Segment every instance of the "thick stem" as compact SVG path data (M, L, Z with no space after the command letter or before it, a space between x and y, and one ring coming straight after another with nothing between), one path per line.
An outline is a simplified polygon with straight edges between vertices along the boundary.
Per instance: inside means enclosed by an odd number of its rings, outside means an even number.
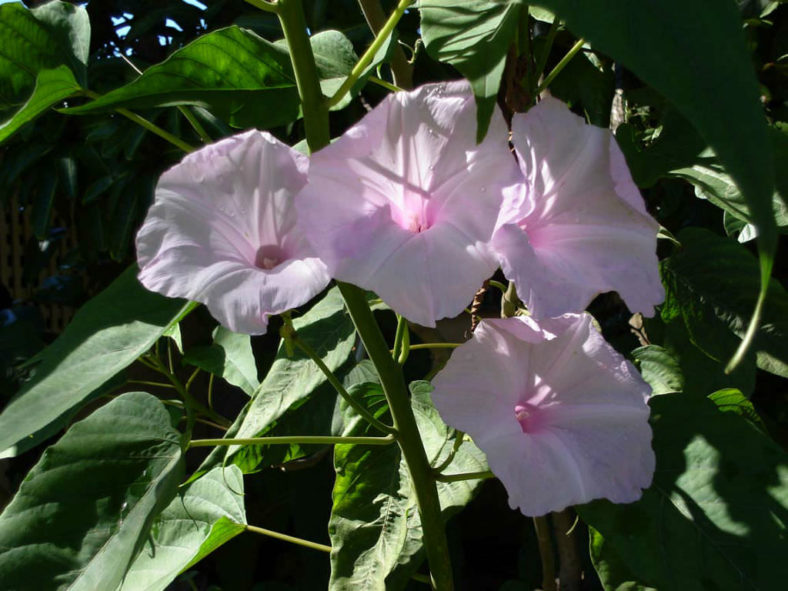
M542 567L542 587L543 591L557 591L555 576L555 564L550 533L549 523L547 516L533 517L533 522L537 537L538 545Z
M413 66L408 61L401 47L398 45L394 48L390 64L394 82L397 86L404 89L411 89L413 82ZM359 5L370 28L376 37L386 22L386 17L379 0L358 0Z
M344 283L337 283L353 321L367 351L377 370L388 402L395 426L399 434L398 441L410 473L422 522L424 542L434 587L441 591L453 589L452 573L447 542L434 475L425 452L410 403L409 395L401 369L392 357L373 315L367 304L364 292L357 287Z
M434 586L440 591L451 591L453 587L451 565L436 483L411 409L409 395L401 369L393 358L370 309L363 291L349 284L339 283L339 288L355 326L370 357L378 372L399 437L398 442L410 473L422 522L424 543ZM322 101L305 100L305 94L310 97L321 96L313 54L307 38L300 0L279 0L278 13L284 29L290 33L286 36L302 102L308 145L313 152L329 144L327 104ZM410 3L402 0L398 6L403 11Z
M552 519L559 560L558 580L562 591L579 591L582 584L582 565L578 547L577 536L573 527L576 518L572 509L567 509L552 513Z
M328 115L328 106L319 86L319 80L313 52L307 34L307 26L301 0L279 0L276 6L276 12L279 18L290 53L298 90L301 101L307 142L310 152L314 152L329 144L330 138Z

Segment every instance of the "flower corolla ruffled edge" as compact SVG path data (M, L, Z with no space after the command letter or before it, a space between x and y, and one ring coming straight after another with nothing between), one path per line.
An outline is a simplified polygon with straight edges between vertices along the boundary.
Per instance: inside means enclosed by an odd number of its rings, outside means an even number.
M653 316L655 306L664 300L664 290L659 276L656 243L659 225L646 211L642 197L633 181L620 148L609 130L587 124L554 97L547 96L526 113L514 114L512 122L512 140L522 174L520 191L506 194L493 241L504 275L516 285L519 295L533 315L541 318L582 311L596 295L609 291L617 291L631 311Z
M438 319L459 315L499 264L489 246L505 192L515 189L519 172L508 146L508 130L500 112L496 108L483 143L476 144L476 105L467 81L424 85L412 91L391 94L332 144L311 155L308 183L296 198L299 222L334 278L373 291L395 311L414 323L432 327Z
M220 323L234 332L259 335L266 331L269 317L304 304L325 288L330 280L325 266L308 243L296 221L293 198L306 182L309 159L267 133L253 130L221 140L193 152L161 176L155 191L155 199L136 238L140 282L147 288L169 297L179 297L203 303Z
M433 403L446 423L470 435L477 446L486 454L490 469L501 481L509 494L509 505L532 517L604 497L616 503L634 502L651 483L655 466L647 399L652 391L630 363L612 348L595 328L589 315L568 314L561 317L538 322L530 316L481 321L472 339L455 350L445 368L434 379Z

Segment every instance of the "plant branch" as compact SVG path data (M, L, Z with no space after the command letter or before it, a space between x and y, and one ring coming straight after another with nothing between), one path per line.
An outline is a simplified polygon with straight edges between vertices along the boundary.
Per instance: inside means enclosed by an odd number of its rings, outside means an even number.
M202 439L192 440L189 444L189 448L196 447L207 447L241 445L303 444L327 445L340 444L369 445L389 445L395 442L396 438L392 433L383 437L351 437L329 436L278 436L251 438L234 438Z
M575 56L582 48L585 43L585 39L580 38L569 51L553 69L547 76L539 86L536 93L538 95L546 89L564 68Z
M412 87L413 81L413 65L409 63L401 47L398 45L394 48L390 64L391 70L395 84L399 87L408 89ZM370 28L374 35L377 36L386 23L386 17L379 0L358 0L359 5Z
M332 549L330 546L310 541L267 529L247 524L244 526L245 530L251 532L263 535L281 540L323 552L330 553Z
M398 442L410 473L422 522L424 544L434 586L443 591L451 591L453 587L451 563L437 489L410 404L409 394L401 369L393 358L366 299L365 291L349 284L338 282L339 288L355 326L368 353L378 372L399 437ZM312 151L324 148L330 141L327 104L304 100L306 96L320 96L320 88L313 55L303 24L303 11L299 0L279 0L279 16L284 29L289 32L287 40L301 98L308 145ZM389 20L376 41L382 37L387 27L392 30L398 18ZM401 0L398 9L410 6L410 1Z
M380 421L376 418L362 405L350 395L338 379L317 354L309 345L297 336L296 332L291 336L293 344L311 359L316 364L339 395L368 422L383 433L392 434L396 434L396 429Z
M306 139L310 152L314 152L330 143L330 135L328 117L328 105L318 83L319 78L311 45L306 32L307 26L301 0L278 0L275 11L279 18L289 50L303 111Z
M478 472L474 472L451 474L435 474L435 479L441 482L454 482L467 480L486 479L494 478L495 476L491 471L480 471Z
M453 587L451 563L436 484L414 417L405 380L400 367L392 357L384 338L367 303L364 291L347 283L337 282L355 326L370 357L378 372L399 437L398 442L410 473L422 522L424 542L434 587L442 591L450 591Z
M555 564L547 516L533 517L533 522L537 537L538 545L542 567L542 587L543 591L557 591L555 579Z
M389 18L380 30L372 43L359 60L341 86L328 101L328 107L333 106L339 103L344 96L353 86L358 80L364 71L372 62L375 56L392 33L397 24L407 8L411 5L412 0L400 0L397 6Z

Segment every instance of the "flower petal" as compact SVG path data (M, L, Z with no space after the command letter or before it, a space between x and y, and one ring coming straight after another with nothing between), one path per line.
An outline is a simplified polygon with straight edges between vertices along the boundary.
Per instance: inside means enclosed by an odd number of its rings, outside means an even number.
M136 239L141 282L149 289L171 297L182 297L204 303L219 322L236 332L260 334L266 331L268 315L282 312L305 303L324 288L330 280L325 266L316 256L296 223L293 196L306 182L307 158L265 133L250 131L205 147L189 155L180 163L163 174L156 188L156 198Z
M487 138L477 146L475 139L475 103L466 82L424 85L413 91L392 94L338 140L312 156L308 183L295 199L300 222L334 277L374 291L396 311L416 323L433 327L436 319L459 314L497 264L488 247L504 194L516 181L519 172L506 144L507 128L500 113L495 113Z
M646 398L651 390L633 368L595 330L588 315L569 315L539 322L527 317L482 321L472 340L455 350L445 368L434 379L433 401L445 422L469 434L487 456L489 467L508 490L510 505L529 515L539 515L602 497L618 502L634 502L651 482L655 464Z
M586 124L556 99L546 97L526 114L515 114L512 123L513 141L525 180L525 189L518 194L508 196L502 210L493 244L499 255L504 274L517 285L519 294L535 316L549 317L583 310L596 294L617 290L631 310L653 316L653 307L663 301L664 293L659 276L656 249L657 222L647 214L642 198L632 180L621 152L610 131Z

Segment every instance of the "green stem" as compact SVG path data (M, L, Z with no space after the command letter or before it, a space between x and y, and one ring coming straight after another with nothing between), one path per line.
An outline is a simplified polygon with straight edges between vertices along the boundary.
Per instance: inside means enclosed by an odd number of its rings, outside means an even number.
M409 63L400 45L394 47L390 62L390 66L394 81L397 86L405 88L411 88L413 81L413 65ZM385 13L379 0L358 0L359 5L370 28L373 34L377 36L385 25L386 21Z
M539 55L534 74L534 79L538 80L543 73L555 38L559 28L559 19L555 17L546 36L545 40L545 44Z
M387 89L393 92L399 92L405 89L401 87L379 78L373 76L369 76L368 81L372 83Z
M462 343L421 343L421 344L410 345L410 350L437 349L453 349L458 347L462 345Z
M195 148L174 135L159 127L148 120L124 108L117 108L116 111L122 115L175 146L188 153L194 151Z
M453 482L478 479L488 479L496 477L491 471L480 471L478 472L474 472L451 474L438 474L434 477L439 481L444 482Z
M408 329L407 324L407 320L397 313L397 325L393 349L391 351L393 359L398 360L402 351L402 347L404 334Z
M209 144L213 142L213 140L191 110L187 106L179 105L177 108L190 124L195 131L200 137L204 144Z
M285 534L259 527L250 525L244 525L245 530L270 537L285 541L305 547L328 553L330 553L332 549L330 546L313 542Z
M436 484L421 439L410 404L409 394L401 369L393 358L366 299L365 291L349 284L337 283L355 326L370 357L377 370L398 434L398 442L410 473L422 522L423 540L434 586L441 591L453 590L452 570ZM301 96L308 144L313 152L329 144L327 105L304 100L304 96L319 96L320 90L314 59L304 28L297 23L303 23L303 12L299 0L279 0L279 15L284 29L291 32L287 39L299 91ZM400 1L400 6L407 7L411 2ZM390 18L386 25L393 29L394 24Z
M149 362L145 364L159 372L168 379L179 394L183 399L186 407L187 413L190 417L190 424L194 422L193 412L196 411L212 420L226 428L232 425L230 421L204 405L195 399L184 386L175 374L169 371L165 365L157 357L149 357Z
M444 469L450 465L464 440L464 433L460 431L455 431L455 437L452 449L443 462L442 462L437 466L432 469L436 474L440 474Z
M553 69L539 86L536 93L537 95L546 89L555 78L574 57L582 48L585 43L585 39L580 38L569 51Z
M768 293L768 290L773 263L773 258L770 256L765 256L762 251L760 258L760 266L761 276L760 291L756 303L755 308L746 332L736 351L724 370L725 374L729 374L733 372L743 360L751 346L757 333Z
M502 282L495 280L491 279L487 281L489 285L499 290L503 294L507 292L508 286Z
M352 437L330 436L278 436L251 438L236 438L202 439L192 440L189 444L189 448L196 447L207 447L241 445L305 444L325 445L344 444L367 445L389 445L395 442L396 438L392 433L384 437Z
M124 108L116 108L115 110L120 114L144 128L165 140L184 151L188 153L194 151L195 148L174 135L161 128L150 121ZM85 89L84 94L90 98L95 99L100 98L100 94Z
M422 522L424 542L434 587L442 591L450 591L453 587L451 564L435 479L418 430L410 403L407 387L400 367L392 357L384 338L367 303L365 293L360 289L349 284L337 282L355 326L369 355L377 370L396 427L399 433L398 442L410 473Z
M298 90L301 101L307 142L310 152L314 152L329 144L330 138L328 115L328 106L318 83L319 78L311 45L306 32L307 26L301 0L279 0L276 6L276 12L279 18L290 53Z
M249 525L244 525L245 530L277 539L330 554L332 550L331 546L325 545L260 527ZM417 573L412 575L410 579L423 583L430 584L429 578L423 575Z
M354 67L349 75L340 87L328 101L328 106L333 106L339 103L344 96L353 86L358 80L364 71L372 62L375 56L388 39L407 8L412 4L412 0L400 0L392 14L377 34L373 42L365 52Z
M383 433L392 434L396 434L396 429L376 419L372 414L350 395L333 373L311 347L294 333L292 340L295 346L303 352L316 364L339 395L368 422Z

